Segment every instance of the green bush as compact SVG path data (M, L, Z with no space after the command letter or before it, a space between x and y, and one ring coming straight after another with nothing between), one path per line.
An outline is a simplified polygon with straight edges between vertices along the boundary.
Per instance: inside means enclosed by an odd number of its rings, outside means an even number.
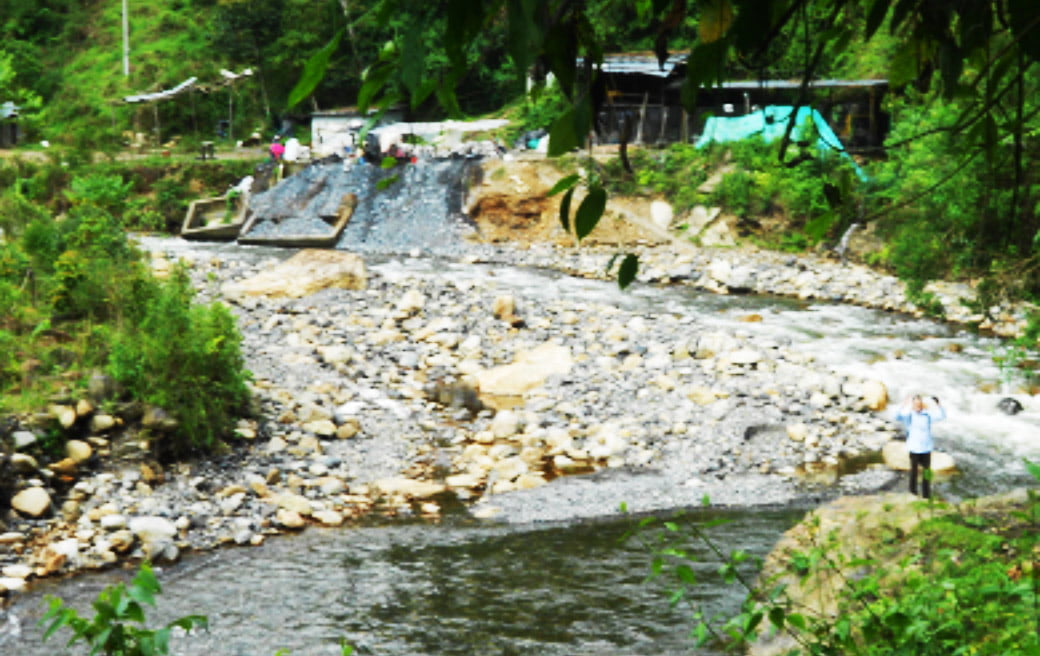
M109 363L109 372L134 398L163 408L179 423L176 432L155 444L159 457L167 458L211 450L233 429L235 419L248 409L249 393L246 383L249 377L240 352L240 336L231 313L221 303L204 306L191 304L192 291L186 274L179 270L146 303L140 323L124 330L115 337Z

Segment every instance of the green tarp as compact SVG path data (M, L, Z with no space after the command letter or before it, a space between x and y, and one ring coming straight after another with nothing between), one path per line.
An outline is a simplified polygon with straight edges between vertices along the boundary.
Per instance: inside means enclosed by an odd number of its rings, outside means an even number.
M757 136L768 142L783 138L793 107L771 105L745 115L732 117L711 117L707 119L703 132L694 144L697 149L711 144L745 140ZM815 129L818 147L821 151L830 150L836 151L850 162L859 178L865 182L868 178L848 154L830 126L818 111L809 107L799 107L791 137L797 140L805 140L808 136L801 134L810 123Z

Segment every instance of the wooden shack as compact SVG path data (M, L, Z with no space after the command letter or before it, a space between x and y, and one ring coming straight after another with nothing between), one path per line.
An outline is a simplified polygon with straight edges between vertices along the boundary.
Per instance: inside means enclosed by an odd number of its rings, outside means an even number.
M16 146L20 139L20 130L18 122L19 108L10 101L0 104L0 148L11 148Z
M793 105L798 98L801 80L750 80L725 82L717 86L702 88L698 93L696 110L690 113L681 103L680 91L686 76L687 53L674 53L662 65L652 53L606 55L601 69L607 92L607 102L597 117L601 141L607 143L619 142L623 125L626 120L631 122L630 142L641 144L662 144L695 141L707 116L740 116L769 105ZM881 145L889 127L889 116L880 108L883 96L888 87L887 80L814 80L809 82L809 104L821 114L850 151L873 148Z

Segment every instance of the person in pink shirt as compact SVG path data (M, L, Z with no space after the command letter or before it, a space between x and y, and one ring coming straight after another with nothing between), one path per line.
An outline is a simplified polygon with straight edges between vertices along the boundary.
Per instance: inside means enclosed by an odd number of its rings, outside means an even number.
M274 139L269 148L272 157L276 162L281 161L285 151L285 146L281 143L280 136L275 136Z

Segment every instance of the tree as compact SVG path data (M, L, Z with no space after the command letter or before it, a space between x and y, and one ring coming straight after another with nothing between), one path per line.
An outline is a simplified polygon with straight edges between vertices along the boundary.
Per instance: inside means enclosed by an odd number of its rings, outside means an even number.
M406 97L414 107L434 93L447 113L461 113L455 90L472 63L472 47L489 30L502 30L513 71L522 76L530 70L538 81L551 73L567 97L567 107L553 120L548 154L559 155L581 147L607 97L600 69L607 49L625 42L609 24L610 17L634 17L635 25L626 35L644 34L661 62L678 47L689 52L681 100L692 111L699 91L735 75L764 74L777 68L797 71L802 83L795 105L808 104L808 82L847 59L850 49L882 43L889 55L885 73L895 94L916 94L915 104L942 103L954 111L933 113L916 132L886 145L886 153L912 161L912 153L899 155L929 135L944 135L942 158L955 163L950 171L916 190L895 188L869 200L881 204L865 218L876 219L928 199L936 207L944 204L935 194L975 162L981 162L981 216L961 236L972 239L970 260L978 264L998 250L1012 248L1026 263L1026 287L1040 292L1040 225L1037 218L1037 183L1030 173L1037 157L1029 146L1040 128L1037 77L1040 54L1040 5L1029 0L642 0L630 4L613 0L443 0L426 10L447 17L441 41L447 65L433 68L434 49L411 31L381 51L379 62L368 70L359 95L359 104L385 106ZM383 18L407 13L407 2L383 0L377 9ZM591 204L578 221L595 225L601 194L593 188ZM794 113L779 150L780 162L788 162ZM574 178L559 191L574 189ZM836 203L847 200L830 194Z

